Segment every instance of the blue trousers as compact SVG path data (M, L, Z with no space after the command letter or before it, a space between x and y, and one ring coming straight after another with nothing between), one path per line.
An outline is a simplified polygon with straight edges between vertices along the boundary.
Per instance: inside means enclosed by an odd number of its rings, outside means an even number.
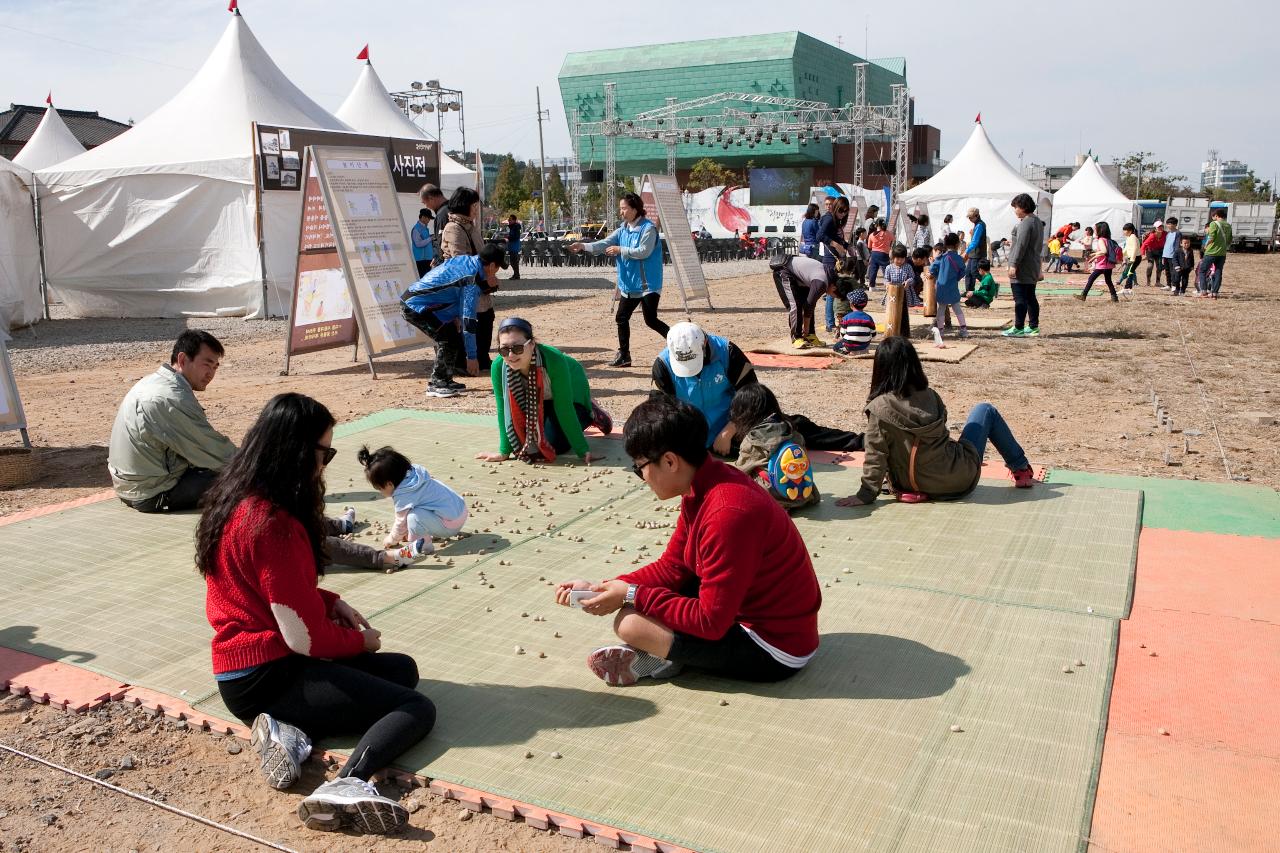
M1226 255L1205 255L1200 262L1198 272L1198 288L1203 292L1217 294L1221 286L1222 268L1226 260ZM1210 267L1214 268L1210 275Z
M970 411L966 423L961 432L960 438L970 443L977 449L980 458L985 455L988 439L1000 454L1010 471L1022 470L1030 466L1025 453L1014 437L1006 422L994 406L985 402L977 405Z
M868 274L868 282L870 287L874 288L879 271L889 266L891 262L890 256L887 252L872 251L870 254L870 260Z

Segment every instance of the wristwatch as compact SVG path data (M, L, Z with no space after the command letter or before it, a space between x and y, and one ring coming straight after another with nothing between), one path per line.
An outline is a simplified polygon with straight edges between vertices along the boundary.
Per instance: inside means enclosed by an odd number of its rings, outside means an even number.
M623 606L628 606L635 607L635 601L638 589L637 584L630 584L624 597Z

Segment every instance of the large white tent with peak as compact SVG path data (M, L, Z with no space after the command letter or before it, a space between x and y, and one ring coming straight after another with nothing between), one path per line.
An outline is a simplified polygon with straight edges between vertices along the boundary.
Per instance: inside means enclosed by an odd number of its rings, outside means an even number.
M39 260L31 197L32 176L30 172L0 156L0 330L28 325L37 321L43 316L43 306L39 286Z
M366 61L350 93L334 115L359 133L376 136L412 139L434 139L409 119L394 102L370 62ZM477 173L440 151L440 187L447 196L460 186L475 187ZM410 226L417 222L417 214L421 206L416 195L409 199L401 199L406 221Z
M1070 222L1080 222L1082 228L1103 221L1107 222L1113 235L1119 240L1122 236L1122 226L1127 223L1135 223L1141 221L1135 217L1135 204L1114 186L1092 157L1086 157L1075 175L1053 195L1053 231Z
M978 208L985 223L989 240L993 241L1010 235L1017 220L1010 203L1014 196L1025 192L1037 201L1036 215L1047 223L1051 220L1053 197L1024 179L999 153L992 144L981 122L975 126L967 142L951 161L933 177L917 186L900 193L899 198L905 211L917 208L929 215L934 234L938 236L943 217L949 213L954 216L953 230L969 233L972 226L965 217L970 207ZM900 231L906 219L904 215L900 221Z
M83 153L87 150L72 133L54 107L50 98L45 113L31 137L14 158L12 162L25 169L33 171L50 167Z
M251 122L349 132L349 128L296 87L271 59L237 12L202 67L180 92L130 130L92 150L40 172L47 280L75 316L242 316L285 313L296 261L300 200L296 193L262 193L262 227L265 261L260 257Z

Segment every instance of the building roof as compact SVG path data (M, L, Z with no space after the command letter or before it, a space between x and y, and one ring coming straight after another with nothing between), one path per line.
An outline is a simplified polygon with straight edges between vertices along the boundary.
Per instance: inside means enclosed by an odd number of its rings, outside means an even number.
M84 147L90 148L107 141L129 129L131 125L103 117L96 111L72 110L58 107L57 111L71 132ZM46 107L12 104L8 110L0 111L0 142L24 144L31 138L45 113Z

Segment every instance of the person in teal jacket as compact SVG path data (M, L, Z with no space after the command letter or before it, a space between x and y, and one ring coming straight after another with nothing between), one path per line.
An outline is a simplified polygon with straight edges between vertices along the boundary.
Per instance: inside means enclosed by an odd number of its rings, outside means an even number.
M518 316L504 319L498 329L499 357L492 363L491 376L497 409L499 451L478 453L476 459L498 463L514 456L525 462L550 462L571 449L587 463L601 457L590 453L583 429L594 426L607 436L612 430L612 417L592 401L585 370L579 362L554 347L536 342L531 324Z
M670 328L656 316L662 288L663 271L662 252L657 226L647 218L642 198L637 193L626 193L619 202L619 214L624 223L607 238L591 243L574 242L569 246L570 252L586 251L593 255L604 254L616 258L619 298L615 319L617 324L619 348L609 367L631 367L630 342L630 319L636 308L641 308L646 325L665 339Z

